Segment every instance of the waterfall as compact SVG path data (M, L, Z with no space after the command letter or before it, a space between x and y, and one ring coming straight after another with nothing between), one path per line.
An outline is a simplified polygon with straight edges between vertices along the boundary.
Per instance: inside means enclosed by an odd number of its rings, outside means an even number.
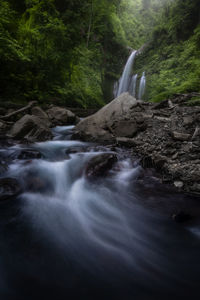
M146 82L145 72L143 72L140 82L139 88L138 99L142 100L142 98L144 94L145 90Z
M129 90L130 94L134 97L136 97L136 86L138 74L134 75L133 75L131 80L131 84Z
M122 77L120 78L118 92L117 91L117 96L118 96L124 92L127 92L129 87L130 77L131 72L134 61L137 51L133 51L129 57L123 71Z
M119 81L116 81L114 84L113 93L115 99L117 97L119 85Z

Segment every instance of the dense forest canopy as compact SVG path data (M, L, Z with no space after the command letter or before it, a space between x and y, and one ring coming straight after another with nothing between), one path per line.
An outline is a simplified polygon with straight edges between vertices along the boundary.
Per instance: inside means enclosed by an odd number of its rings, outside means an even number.
M139 74L146 69L148 79L147 84L146 99L156 100L176 92L195 91L200 91L200 28L199 24L200 14L200 0L100 0L1 0L0 5L0 102L4 103L9 101L21 103L36 99L42 103L58 103L69 106L94 107L103 105L106 101L111 100L111 94L114 81L118 79L129 52L128 47L138 49L145 44L147 46L136 62L136 70Z

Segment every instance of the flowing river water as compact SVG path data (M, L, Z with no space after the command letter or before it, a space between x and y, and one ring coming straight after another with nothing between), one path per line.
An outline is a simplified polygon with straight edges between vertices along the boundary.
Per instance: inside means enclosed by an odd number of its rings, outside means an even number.
M78 141L69 140L73 126L53 128L54 140L35 144L28 146L2 146L0 152L1 157L11 157L8 170L3 176L18 178L24 190L23 194L14 200L0 203L0 300L53 299L57 300L64 299L118 299L122 300L169 299L199 299L200 293L200 233L198 224L187 226L175 223L167 212L168 206L172 207L175 199L177 203L199 201L189 196L178 194L161 185L156 177L152 174L143 176L144 171L136 159L132 161L125 150L117 149L119 161L106 178L100 178L93 182L89 182L86 177L84 171L88 161L94 156L111 150L105 147L99 147ZM38 150L43 158L29 159L20 159L15 155L23 149ZM155 209L158 205L162 209Z

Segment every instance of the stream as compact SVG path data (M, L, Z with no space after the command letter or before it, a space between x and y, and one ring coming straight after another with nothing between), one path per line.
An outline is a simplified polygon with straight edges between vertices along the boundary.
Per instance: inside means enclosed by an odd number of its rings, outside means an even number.
M174 222L168 212L168 206L173 207L174 199L181 205L183 198L186 202L199 201L191 196L176 193L169 188L162 185L154 174L143 170L137 159L131 159L124 149L114 149L71 140L73 125L53 128L54 140L30 145L21 145L1 146L0 155L4 158L10 158L7 173L0 176L17 178L25 191L16 200L0 202L0 299L4 300L51 299L59 300L66 299L111 299L130 300L181 299L198 299L200 295L199 287L200 273L200 227L198 223L187 226ZM90 182L86 177L84 171L89 160L96 155L112 151L117 151L119 160L106 177ZM41 158L29 159L19 158L18 154L22 149L41 152ZM156 209L157 204L161 209Z

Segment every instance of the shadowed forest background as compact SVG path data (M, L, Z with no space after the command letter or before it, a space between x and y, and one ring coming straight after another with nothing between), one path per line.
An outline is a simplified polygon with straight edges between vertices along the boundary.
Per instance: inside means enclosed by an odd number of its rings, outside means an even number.
M140 77L146 70L147 84L145 99L152 101L159 101L171 96L176 93L200 92L200 0L78 0L1 0L0 5L0 98L1 106L11 103L23 104L31 100L38 100L41 104L51 103L74 107L99 107L112 99L112 91L114 82L119 78L131 48L136 49L144 48L142 52L137 58L134 67ZM196 103L199 99L191 99Z

